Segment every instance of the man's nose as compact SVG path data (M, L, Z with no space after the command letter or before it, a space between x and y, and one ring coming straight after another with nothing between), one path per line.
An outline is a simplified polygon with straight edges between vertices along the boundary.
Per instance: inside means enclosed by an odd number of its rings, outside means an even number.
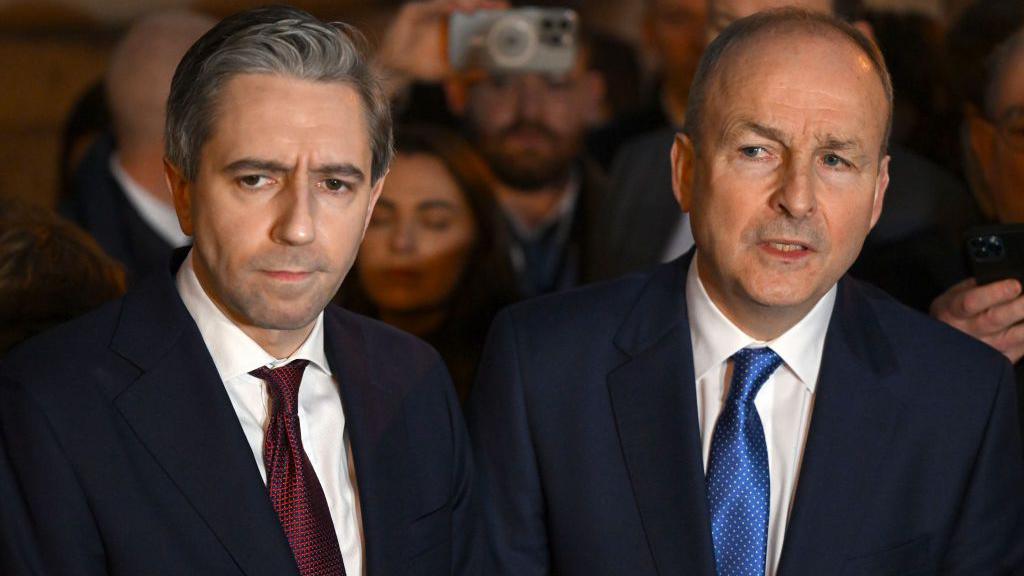
M805 218L813 214L816 208L816 182L813 169L807 167L805 163L795 159L790 159L785 166L782 178L771 199L773 209L797 219Z
M520 118L530 120L534 120L540 117L545 105L545 93L543 83L540 79L527 76L520 79L517 92L517 108Z
M315 212L316 208L312 190L310 190L308 178L304 177L290 178L279 199L280 212L273 230L273 239L278 243L290 245L302 245L311 243L315 238Z

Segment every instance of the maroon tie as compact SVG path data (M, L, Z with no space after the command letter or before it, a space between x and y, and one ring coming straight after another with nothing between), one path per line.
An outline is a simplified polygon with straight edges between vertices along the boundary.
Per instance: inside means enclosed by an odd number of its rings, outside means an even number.
M299 387L307 361L297 360L276 369L262 367L249 373L267 382L271 398L271 417L264 436L264 457L269 495L289 543L301 576L345 576L343 560L323 490L302 446L297 409Z

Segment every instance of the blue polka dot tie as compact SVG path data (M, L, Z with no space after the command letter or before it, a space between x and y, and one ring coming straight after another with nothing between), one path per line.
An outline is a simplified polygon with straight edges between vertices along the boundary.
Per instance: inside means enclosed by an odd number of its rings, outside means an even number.
M733 357L733 375L728 396L714 430L709 458L706 485L711 521L711 529L718 576L763 576L765 572L769 510L769 466L765 436L754 402L757 392L783 361L771 348L740 349Z

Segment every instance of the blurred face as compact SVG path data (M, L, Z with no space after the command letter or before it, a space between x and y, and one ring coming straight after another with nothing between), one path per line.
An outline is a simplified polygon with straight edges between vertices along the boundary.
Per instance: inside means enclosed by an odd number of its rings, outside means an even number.
M970 122L972 146L985 181L983 189L976 191L981 205L990 218L1006 223L1024 222L1024 49L1020 49L1006 64L1003 76L994 96L992 115L993 119L972 118Z
M709 43L721 33L732 22L759 12L775 8L792 7L830 14L833 12L832 0L707 0L708 23L707 28L707 43Z
M424 154L400 154L396 158L362 245L357 262L360 282L371 300L383 311L404 313L434 310L446 305L461 278L476 239L476 225L469 205L455 180L440 159Z
M596 113L600 94L600 80L579 62L575 68L563 76L553 77L538 74L492 75L470 86L464 115L481 151L500 180L510 186L524 190L533 190L559 183L567 177L572 163L581 150L588 119Z
M673 151L677 195L684 210L689 211L696 243L699 275L710 296L728 317L753 336L775 337L765 326L789 327L805 315L851 265L879 215L887 182L887 158L880 158L887 108L883 88L868 58L838 36L784 35L756 38L726 57L710 89L715 96L707 104L699 149L689 139L679 139Z
M359 97L351 87L338 83L318 83L272 75L240 75L230 79L219 96L217 114L211 135L202 150L196 182L184 182L173 167L167 169L183 231L194 237L193 264L201 285L222 310L246 331L294 331L307 329L334 295L352 263L381 184L370 186L371 154L367 124Z
M671 84L688 83L694 75L705 41L706 0L652 0L646 23L648 39L658 56L665 74Z

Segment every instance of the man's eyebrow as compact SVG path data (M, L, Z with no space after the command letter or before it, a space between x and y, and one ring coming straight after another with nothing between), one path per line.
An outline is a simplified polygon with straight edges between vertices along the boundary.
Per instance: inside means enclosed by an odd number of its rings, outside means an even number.
M786 145L788 141L783 132L775 128L751 121L741 121L729 130L729 134L736 136L742 132L752 132L760 136Z
M324 176L341 176L351 178L359 182L365 181L366 177L365 172L353 164L349 163L331 163L329 164L324 164L313 167L310 172L317 175Z
M227 165L224 170L227 172L238 172L250 170L257 171L279 173L289 172L291 167L275 161L252 158L242 158Z
M294 166L286 165L276 161L253 158L243 158L228 164L225 168L226 172L256 171L276 173L285 173L293 170ZM321 176L342 176L351 178L361 182L366 179L365 173L360 169L351 163L330 163L313 167L310 173Z
M833 150L858 150L862 148L860 140L856 138L845 139L829 134L818 136L817 139L821 147Z

